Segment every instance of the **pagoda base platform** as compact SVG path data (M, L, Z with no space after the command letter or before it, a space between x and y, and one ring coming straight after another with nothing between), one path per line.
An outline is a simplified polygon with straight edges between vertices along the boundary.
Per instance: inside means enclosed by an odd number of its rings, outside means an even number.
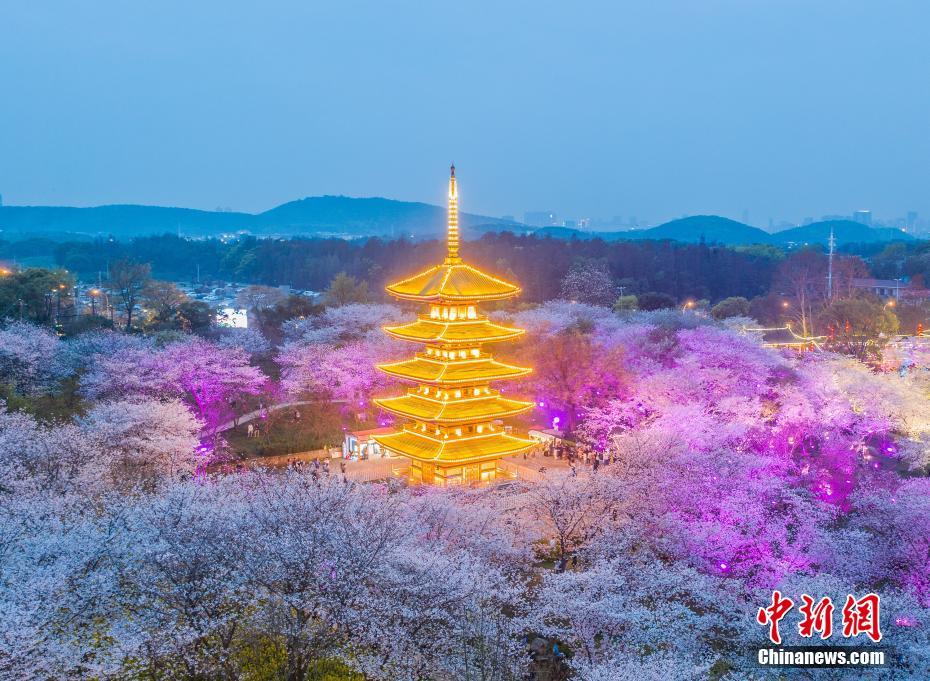
M413 485L425 484L439 486L453 486L458 485L490 482L496 479L501 472L498 467L499 460L489 460L472 463L458 463L428 462L411 459L409 470L409 483Z

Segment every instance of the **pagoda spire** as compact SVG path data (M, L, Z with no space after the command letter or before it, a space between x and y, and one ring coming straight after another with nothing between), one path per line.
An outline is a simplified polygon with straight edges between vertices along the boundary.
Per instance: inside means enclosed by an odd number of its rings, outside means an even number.
M452 164L450 170L448 202L447 243L447 253L446 264L455 264L461 262L459 255L459 244L460 242L458 220L458 198L454 164Z

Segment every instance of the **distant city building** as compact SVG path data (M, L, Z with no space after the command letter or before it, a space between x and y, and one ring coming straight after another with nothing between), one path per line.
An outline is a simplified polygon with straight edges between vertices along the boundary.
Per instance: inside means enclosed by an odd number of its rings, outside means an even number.
M859 290L867 291L880 297L892 297L896 299L901 298L902 282L898 280L879 279L869 278L852 278L852 287Z
M0 194L0 206L1 208L3 204L2 195L3 194Z
M524 223L528 225L539 227L554 226L558 226L557 216L554 212L548 211L529 211L524 214Z
M853 278L852 283L853 288L871 293L882 298L892 298L903 303L916 304L925 304L930 298L930 290L925 287L922 280L896 280L865 278Z
M858 210L853 213L852 218L854 221L862 224L867 226L871 226L872 222L872 214L870 210L866 210Z
M228 328L248 328L248 317L247 310L230 307L223 307L217 312L216 322L218 326Z
M574 220L569 220L567 219L563 221L563 226L567 228L572 228L573 230L576 226L576 221Z
M905 225L906 231L913 231L917 227L918 217L918 211L908 211L906 215ZM0 205L2 205L2 200L0 200Z
M589 229L591 225L591 218L581 218L578 222L578 227L583 230Z

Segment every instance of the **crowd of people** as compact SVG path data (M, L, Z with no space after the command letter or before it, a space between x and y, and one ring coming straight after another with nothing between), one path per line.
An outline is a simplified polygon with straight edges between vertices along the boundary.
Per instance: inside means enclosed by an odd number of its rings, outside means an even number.
M598 452L587 444L554 437L546 440L523 454L524 460L528 460L537 456L550 457L555 460L563 460L567 462L571 475L576 477L579 465L590 466L592 471L597 472L600 467L609 465L614 463L615 455L612 451ZM545 466L539 470L545 472Z
M295 457L287 458L287 467L297 470L309 470L313 477L328 476L332 473L331 468L330 460L326 458L313 458L309 462ZM345 459L340 459L339 463L340 473L345 481L347 478L347 468Z

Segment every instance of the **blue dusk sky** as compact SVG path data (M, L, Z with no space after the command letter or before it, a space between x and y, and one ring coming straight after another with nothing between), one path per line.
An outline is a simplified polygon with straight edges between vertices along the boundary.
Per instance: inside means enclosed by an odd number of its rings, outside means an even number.
M888 219L914 209L930 217L930 2L923 0L620 0L598 2L462 1L457 2L165 0L111 1L11 0L0 4L0 191L6 204L88 205L134 203L258 211L307 195L374 196L443 203L448 162L458 165L462 210L494 216L548 208L568 218L630 216L654 223L684 214L717 213L758 224L867 209Z

